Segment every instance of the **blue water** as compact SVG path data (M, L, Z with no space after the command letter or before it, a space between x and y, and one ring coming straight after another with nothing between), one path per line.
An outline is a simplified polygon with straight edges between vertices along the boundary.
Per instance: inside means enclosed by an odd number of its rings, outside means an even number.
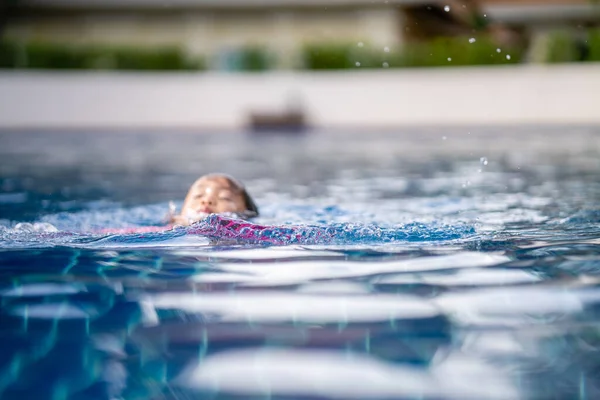
M294 136L260 136L244 133L118 132L0 132L0 398L5 399L439 399L600 399L600 129L592 127L540 127L474 128L405 129L394 132L315 132ZM146 234L104 234L101 230L162 225L171 201L180 206L187 188L200 174L216 171L231 173L245 183L262 211L254 223L270 226L270 238L285 238L285 232L295 232L294 239L273 242L198 235L184 229ZM209 218L199 223L209 230L216 219Z

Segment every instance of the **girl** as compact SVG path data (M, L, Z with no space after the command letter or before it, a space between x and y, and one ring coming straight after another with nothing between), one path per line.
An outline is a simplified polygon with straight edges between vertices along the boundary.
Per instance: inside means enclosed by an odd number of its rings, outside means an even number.
M187 226L204 218L210 214L235 214L243 218L249 218L259 216L258 208L242 184L233 177L223 174L209 174L202 177L192 184L185 198L180 214L175 215L171 214L169 223L176 225L182 225Z

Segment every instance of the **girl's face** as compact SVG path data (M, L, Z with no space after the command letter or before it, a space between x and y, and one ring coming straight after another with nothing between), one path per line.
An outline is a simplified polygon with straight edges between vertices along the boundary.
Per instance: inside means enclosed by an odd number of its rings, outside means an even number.
M246 207L241 188L233 184L224 176L212 176L202 177L193 184L186 197L181 212L181 216L193 222L203 218L208 214L217 213L241 213L245 211Z

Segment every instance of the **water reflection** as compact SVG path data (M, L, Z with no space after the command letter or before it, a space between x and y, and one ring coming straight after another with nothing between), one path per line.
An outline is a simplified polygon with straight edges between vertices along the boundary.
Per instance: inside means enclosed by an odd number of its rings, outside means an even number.
M351 275L314 276L303 268L314 264L326 269L344 250L307 251L308 260L298 265L298 249L214 251L210 263L201 249L195 256L192 248L175 255L168 250L107 251L60 249L38 250L33 263L48 259L47 270L37 269L35 276L20 270L20 278L1 288L3 338L5 343L2 388L5 398L34 395L38 398L113 398L183 397L250 398L269 395L273 398L417 398L440 399L479 398L545 398L556 391L567 397L580 391L585 381L586 398L597 391L592 375L598 366L588 357L599 349L594 321L600 299L593 282L563 282L518 264L529 258L491 257L489 265L476 253L459 252L452 256L438 256L412 261L374 262L372 253L364 256ZM260 270L274 264L289 272L292 279L249 283L245 279L252 270L229 269L235 265ZM3 267L32 258L28 251L9 251L3 258ZM403 254L380 252L377 256L383 259ZM562 377L549 384L548 376ZM108 267L115 273L97 273Z

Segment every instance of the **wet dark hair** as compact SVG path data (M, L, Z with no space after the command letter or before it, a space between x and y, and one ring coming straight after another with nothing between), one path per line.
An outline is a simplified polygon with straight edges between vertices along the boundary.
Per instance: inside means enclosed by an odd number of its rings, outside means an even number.
M244 211L243 216L249 218L253 217L257 217L259 215L259 211L258 208L253 200L244 187L243 189L242 187L242 194L246 207L246 211Z
M217 173L210 174L204 176L209 178L214 177L221 177L226 179L232 186L237 187L240 191L244 201L246 210L240 214L241 217L246 218L250 218L259 216L259 211L257 205L247 191L244 185L239 181L235 178L227 174Z

